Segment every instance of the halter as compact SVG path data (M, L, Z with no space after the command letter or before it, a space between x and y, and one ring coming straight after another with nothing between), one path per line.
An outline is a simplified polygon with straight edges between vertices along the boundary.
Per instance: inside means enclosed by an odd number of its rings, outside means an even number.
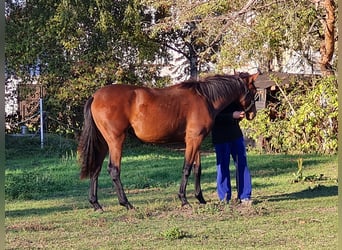
M246 113L251 109L254 104L255 106L255 100L253 99L248 107L244 109L245 114Z
M251 101L250 105L246 108L244 110L245 113L248 112L259 98L259 96L257 92L254 96L254 97ZM250 92L248 88L244 96L244 99L246 99L246 97Z

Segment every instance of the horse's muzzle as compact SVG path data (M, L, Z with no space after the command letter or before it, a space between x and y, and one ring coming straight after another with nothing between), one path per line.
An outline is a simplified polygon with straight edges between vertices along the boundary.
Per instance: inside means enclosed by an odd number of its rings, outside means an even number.
M253 120L255 118L256 114L256 112L247 112L246 115L246 119L249 120Z

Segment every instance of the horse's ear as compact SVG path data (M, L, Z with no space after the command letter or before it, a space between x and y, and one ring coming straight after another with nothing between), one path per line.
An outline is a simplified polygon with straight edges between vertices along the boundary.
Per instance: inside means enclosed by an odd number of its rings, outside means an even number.
M255 81L256 81L256 80L260 73L259 74L259 70L258 72L249 76L248 82L251 83Z

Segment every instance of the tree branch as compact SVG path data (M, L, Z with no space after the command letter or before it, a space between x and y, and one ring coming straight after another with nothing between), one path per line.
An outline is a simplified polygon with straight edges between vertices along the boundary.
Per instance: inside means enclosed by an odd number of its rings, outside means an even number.
M225 33L227 29L230 25L232 20L236 19L239 15L245 14L250 8L253 4L254 4L259 0L249 0L241 10L237 12L233 13L233 15L227 19L227 23L226 23L218 34L212 42L211 41L210 47L211 47L221 39L223 33Z

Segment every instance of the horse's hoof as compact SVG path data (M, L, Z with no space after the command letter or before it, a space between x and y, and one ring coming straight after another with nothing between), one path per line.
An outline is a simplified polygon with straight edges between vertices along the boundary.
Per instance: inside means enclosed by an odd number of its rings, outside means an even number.
M199 198L198 200L200 204L206 204L207 203L205 199L204 201L204 198Z
M102 208L98 208L93 210L97 213L98 213L102 214L104 211Z
M198 200L200 204L206 204L207 203L203 197L202 193L199 194L194 196L198 199Z
M134 206L129 203L130 202L124 203L123 202L119 204L125 207L126 207L127 210L131 210L136 208L132 207Z
M126 209L129 210L135 210L135 207L134 207L130 204L126 206Z
M182 209L183 209L187 210L192 208L192 207L189 203L186 203L182 204Z
M103 211L102 206L97 202L90 202L94 209L94 211L102 213Z

